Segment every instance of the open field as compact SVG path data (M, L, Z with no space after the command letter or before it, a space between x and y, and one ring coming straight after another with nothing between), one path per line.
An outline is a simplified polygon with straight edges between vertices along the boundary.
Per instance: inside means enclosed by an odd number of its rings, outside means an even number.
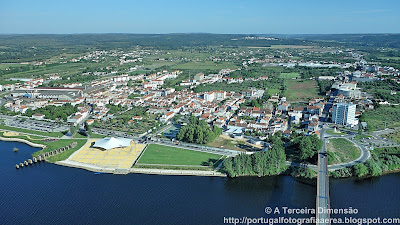
M301 77L299 73L293 72L291 73L281 73L279 76L279 78L288 79L296 78L300 78Z
M256 146L246 142L242 140L233 139L233 138L223 135L218 136L213 142L207 144L207 146L221 148L234 150L241 151L258 151L262 149L260 146Z
M399 129L396 129L395 131L389 134L385 134L381 136L384 137L393 141L399 144L400 144L400 133Z
M305 81L299 80L287 80L287 89L285 92L287 99L287 101L306 101L311 98L318 97L319 97L317 84L316 81L312 80L303 80Z
M381 106L373 110L368 110L364 112L361 118L361 120L367 122L367 130L370 131L380 130L385 128L393 128L400 127L400 112L399 114L400 107L398 106L394 107L388 106Z
M391 60L400 60L400 57L392 57L384 56L380 56L377 58L384 60L388 59Z
M199 166L207 164L211 160L215 161L219 159L221 155L214 154L195 151L178 148L160 145L154 144L149 144L149 145L137 163L150 164L155 164L178 165L195 165Z
M301 45L273 45L270 47L268 48L277 49L289 48L298 49L308 49L317 47L317 46Z
M356 146L351 142L343 138L331 138L333 139L329 139L329 143L327 143L328 158L329 164L333 164L349 162L354 160L358 158L360 155L360 151L358 147Z
M189 62L171 66L172 69L180 69L185 70L183 69L204 70L208 70L206 69L214 70L227 69L227 68L231 69L235 69L238 67L237 66L230 62L221 62L203 61L197 62L195 61L191 61L193 62Z
M0 124L0 129L3 129L11 131L26 133L40 135L51 137L61 137L64 135L60 132L43 132L31 130L19 128L14 127L10 127L3 124Z
M213 142L206 144L211 147L215 147L228 149L242 151L244 150L242 149L237 146L238 144L242 144L242 145L246 142L230 139L232 138L225 138L221 136L217 137Z

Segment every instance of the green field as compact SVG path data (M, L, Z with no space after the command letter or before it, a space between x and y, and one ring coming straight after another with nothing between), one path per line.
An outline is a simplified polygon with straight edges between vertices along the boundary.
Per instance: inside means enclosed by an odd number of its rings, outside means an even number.
M279 78L288 79L296 78L300 78L301 77L299 73L293 72L291 73L281 73L279 76Z
M328 157L328 161L330 165L333 164L343 163L352 161L356 159L360 156L360 151L358 147L356 146L351 142L343 138L331 138L333 139L329 139L329 143L327 143Z
M318 93L318 88L317 84L315 80L287 80L287 89L285 92L285 96L287 97L287 101L309 101L307 100L313 98L321 96Z
M384 56L380 56L377 58L384 60L388 59L391 60L400 60L400 57L392 57Z
M138 163L147 164L154 164L177 165L190 165L199 166L204 165L211 160L217 160L222 156L215 154L200 152L172 147L159 145L155 144L149 144L149 145L141 157Z
M235 69L238 67L233 64L234 63L228 62L221 62L203 61L197 62L195 61L191 61L193 62L189 62L171 66L172 69L178 69L185 70L183 69L204 70L214 70L227 69L227 68L231 69Z
M398 106L394 107L388 106L381 106L373 110L369 110L365 111L361 117L361 121L367 122L367 130L372 131L378 130L386 128L393 128L400 127L400 107Z

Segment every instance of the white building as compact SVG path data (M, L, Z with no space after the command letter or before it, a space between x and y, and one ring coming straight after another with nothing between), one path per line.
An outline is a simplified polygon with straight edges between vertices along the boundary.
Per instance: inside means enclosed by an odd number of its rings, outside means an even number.
M356 107L356 105L351 103L337 103L333 105L332 118L332 122L336 124L347 125L354 125L358 124L358 122L355 117Z
M215 93L214 92L210 92L208 93L204 93L204 99L208 102L212 102L215 98Z

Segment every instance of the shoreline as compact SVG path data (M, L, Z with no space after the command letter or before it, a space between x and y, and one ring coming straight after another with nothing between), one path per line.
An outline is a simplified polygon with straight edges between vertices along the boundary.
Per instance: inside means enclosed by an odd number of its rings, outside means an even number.
M227 175L219 172L214 171L192 170L183 170L161 169L157 169L135 168L126 169L110 168L102 167L76 162L72 162L68 160L59 161L52 163L54 164L62 166L75 168L82 169L92 172L108 173L113 174L126 174L133 173L142 174L165 175L176 175L197 176L220 177L228 177ZM33 143L27 140L18 138L7 138L0 136L0 141L14 142L18 142L26 144L32 147L40 148L44 149L46 147L45 145ZM400 169L389 171L384 171L381 175L383 175L400 172ZM357 177L355 176L348 177L340 177L336 178L336 179ZM313 178L308 178L309 179L315 179ZM284 175L283 173L279 175ZM290 174L287 175L291 176ZM256 175L253 176L257 177ZM299 176L305 178L305 177Z
M212 171L190 170L180 170L160 169L156 169L134 168L125 169L111 168L103 167L76 162L70 161L68 159L66 160L54 162L54 164L62 166L70 167L74 168L83 169L92 172L96 172L114 174L127 174L131 173L142 174L165 175L176 175L197 176L220 177L228 177L224 174L219 172Z
M27 140L18 138L7 138L0 136L0 141L17 142L21 142L26 144L32 147L41 148L42 148L42 150L47 147L45 145L33 143Z

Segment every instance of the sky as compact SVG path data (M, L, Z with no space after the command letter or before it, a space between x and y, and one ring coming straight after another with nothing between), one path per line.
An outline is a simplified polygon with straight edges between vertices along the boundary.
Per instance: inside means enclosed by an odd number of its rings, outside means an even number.
M107 33L203 33L240 34L326 34L349 33L400 33L400 0L272 0L139 0L112 0L107 1L101 0L50 0L0 0L0 34L34 34Z

